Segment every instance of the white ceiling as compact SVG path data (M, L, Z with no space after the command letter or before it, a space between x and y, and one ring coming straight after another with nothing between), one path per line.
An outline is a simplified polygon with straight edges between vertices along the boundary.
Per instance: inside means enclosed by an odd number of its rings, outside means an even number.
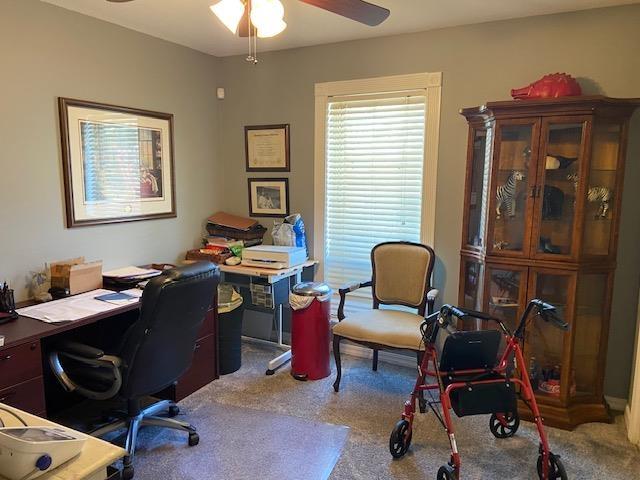
M301 2L297 0L282 0L285 7L285 20L288 24L287 29L275 38L259 40L259 50L266 51L337 42L347 40L385 36L474 23L634 3L640 3L638 0L367 0L390 9L392 15L378 27L369 27ZM217 56L225 56L244 53L247 49L247 40L234 37L207 8L218 0L136 0L126 3L112 3L105 0L41 0L49 3Z

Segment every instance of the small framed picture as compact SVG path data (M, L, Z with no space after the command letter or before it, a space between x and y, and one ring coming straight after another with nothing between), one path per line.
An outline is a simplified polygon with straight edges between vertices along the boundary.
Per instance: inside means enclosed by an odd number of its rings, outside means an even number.
M289 203L288 178L249 178L248 183L250 216L267 217L283 217L289 215Z
M171 217L176 217L175 185L173 151L173 115L131 108L65 98L59 98L59 110L67 226L71 227Z
M275 125L245 126L245 140L246 172L290 172L289 124Z

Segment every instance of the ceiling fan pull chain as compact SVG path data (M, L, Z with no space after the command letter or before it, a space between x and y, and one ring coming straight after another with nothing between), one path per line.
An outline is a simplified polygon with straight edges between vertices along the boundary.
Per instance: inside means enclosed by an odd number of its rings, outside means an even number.
M257 44L257 31L254 31L253 39L254 41L253 61L254 66L255 65L258 63Z

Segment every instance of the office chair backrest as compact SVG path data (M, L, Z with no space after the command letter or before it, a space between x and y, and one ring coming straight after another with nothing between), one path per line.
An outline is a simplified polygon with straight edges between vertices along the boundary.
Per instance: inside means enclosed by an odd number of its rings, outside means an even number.
M417 308L420 314L424 315L427 299L427 293L432 288L430 284L435 257L433 249L425 245L407 242L387 242L376 245L372 250L371 256L373 275L373 288L374 308L378 308L378 304L397 304Z
M158 392L175 382L190 366L193 356L198 332L209 308L213 303L220 277L218 267L208 262L200 262L169 270L149 281L144 290L141 302L140 317L127 333L120 355L125 364L121 394L126 398L133 398Z

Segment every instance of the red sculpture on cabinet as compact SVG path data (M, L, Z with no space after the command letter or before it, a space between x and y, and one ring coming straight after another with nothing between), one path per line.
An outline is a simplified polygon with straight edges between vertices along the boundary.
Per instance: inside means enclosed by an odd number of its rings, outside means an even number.
M556 73L546 75L540 79L525 87L511 90L511 94L514 99L526 99L549 98L554 98L566 96L578 96L582 94L581 88L578 82L572 76L565 73Z

